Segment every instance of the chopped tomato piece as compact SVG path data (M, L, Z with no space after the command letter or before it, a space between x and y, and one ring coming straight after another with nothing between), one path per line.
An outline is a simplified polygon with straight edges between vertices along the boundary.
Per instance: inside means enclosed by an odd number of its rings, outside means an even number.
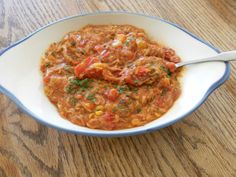
M127 75L124 80L125 80L126 83L130 84L134 84L133 80L131 76L132 75Z
M49 83L50 79L50 75L46 75L43 79L43 80L45 84Z
M149 69L147 67L143 66L138 66L136 70L136 75L139 76L145 76L149 71Z
M86 77L91 78L96 78L94 79L102 78L102 69L100 68L89 68L86 72Z
M117 89L112 89L114 88L111 89L106 91L105 94L109 100L114 101L119 97L119 93Z
M103 119L107 121L112 121L114 118L114 114L107 112L103 115Z
M74 67L74 72L77 77L80 78L84 75L82 74L85 74L86 69L92 64L98 62L99 62L98 58L94 57L88 57L85 61L79 64Z
M87 67L85 63L80 63L82 64L77 64L79 65L75 66L74 71L75 75L79 78L80 78L82 73L84 73L84 71L85 71Z
M175 72L176 67L175 64L176 63L170 62L166 62L166 66L171 72Z
M99 53L103 51L104 47L100 45L96 45L94 48L95 51L99 52Z

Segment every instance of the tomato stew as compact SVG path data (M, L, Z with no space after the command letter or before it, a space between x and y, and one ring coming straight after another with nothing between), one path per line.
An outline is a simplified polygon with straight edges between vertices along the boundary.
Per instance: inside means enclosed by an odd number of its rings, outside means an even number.
M57 108L61 116L78 125L94 129L113 130L130 128L143 125L158 118L167 112L181 93L180 85L178 79L180 72L179 68L176 70L174 64L180 61L174 50L158 43L150 40L144 30L135 27L130 25L88 25L78 31L71 32L65 35L61 41L51 44L42 58L41 65L41 70L43 74L44 89L45 93L50 100Z

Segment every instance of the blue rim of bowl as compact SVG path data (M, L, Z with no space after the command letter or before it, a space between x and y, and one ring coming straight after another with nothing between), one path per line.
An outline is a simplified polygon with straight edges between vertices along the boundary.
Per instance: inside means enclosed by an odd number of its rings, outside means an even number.
M178 117L174 120L160 126L155 127L146 129L139 130L135 130L130 132L128 132L106 131L95 133L86 132L77 130L70 130L63 128L57 126L44 121L30 110L22 104L20 100L1 85L0 86L0 92L9 97L22 111L30 116L39 122L49 127L55 128L55 129L70 133L82 135L94 136L107 137L114 137L129 136L141 134L158 130L173 124L191 114L203 104L204 102L213 91L221 85L229 78L230 72L230 66L229 62L225 62L226 66L225 74L208 89L203 97L195 107L190 110L186 113L179 117ZM67 20L84 16L89 16L103 14L126 14L131 15L142 16L153 19L161 21L173 26L186 33L195 39L201 42L209 47L218 53L220 53L220 51L212 45L196 36L190 32L174 23L164 19L157 17L139 13L128 12L124 11L97 11L99 12L90 13L86 13L73 16L66 17L48 24L48 25L42 27L30 34L24 38L18 41L6 48L0 51L0 56L4 54L5 52L23 42L31 37L35 34L48 27L57 23Z

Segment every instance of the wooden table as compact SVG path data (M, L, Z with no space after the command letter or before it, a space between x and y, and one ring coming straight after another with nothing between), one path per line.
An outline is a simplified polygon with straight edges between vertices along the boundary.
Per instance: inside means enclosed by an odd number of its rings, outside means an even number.
M230 78L224 85L217 89L199 109L182 121L156 132L131 137L115 138L100 138L74 135L58 131L40 124L20 111L13 102L1 93L0 101L0 177L7 177L23 176L28 177L45 177L49 176L58 177L63 176L72 177L76 176L117 177L170 177L174 176L185 177L207 176L220 177L236 177L236 62L231 62L232 69ZM166 0L105 0L85 0L81 1L71 0L58 1L50 0L0 0L0 48L6 47L37 29L53 21L67 16L102 10L123 10L142 13L161 17L179 24L223 51L232 50L236 48L236 0Z

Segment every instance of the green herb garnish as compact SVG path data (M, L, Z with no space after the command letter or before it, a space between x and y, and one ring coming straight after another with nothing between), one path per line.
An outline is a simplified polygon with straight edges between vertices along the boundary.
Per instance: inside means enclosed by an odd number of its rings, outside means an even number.
M123 109L124 108L123 105L119 104L118 103L117 109Z
M64 91L67 93L71 93L73 89L72 89L71 85L68 85L64 87Z
M85 50L83 50L81 51L82 55L85 55L86 51L85 53Z
M126 102L126 100L125 99L121 99L119 103L121 104L125 104Z
M161 96L163 96L167 94L168 91L165 87L162 91Z
M90 86L89 85L92 81L92 80L87 78L85 79L81 80L77 78L73 79L72 80L71 78L70 83L77 86L80 86L80 88L85 89L86 89Z
M126 41L125 44L127 46L129 46L130 41Z
M73 40L71 43L71 47L72 45L74 47L76 44L75 40L74 42Z
M123 92L127 91L127 87L125 86L118 86L117 88L120 94L125 93Z
M97 101L96 100L95 95L91 94L90 93L87 97L87 99L93 102Z
M69 103L73 106L75 106L77 102L77 99L73 97L72 96L69 100Z
M56 57L56 55L55 51L50 54L54 57Z
M137 108L136 111L136 113L140 113L142 111L141 108Z
M128 46L129 46L130 42L135 40L135 37L131 36L133 37L130 37L126 40L125 45Z
M113 113L117 112L117 108L113 108L112 111Z
M140 82L136 79L135 81L134 79L134 83L137 84Z
M47 62L45 65L46 68L50 67L50 62Z
M169 69L162 65L161 64L161 69L165 72L167 73L167 77L171 77L171 73Z
M71 79L70 78L69 83L66 87L65 85L64 91L67 93L75 93L77 90L77 93L79 88L82 92L90 88L89 86L91 85L89 85L92 81L92 79L88 79L88 78L81 80L77 78L73 78L75 79Z
M137 93L138 89L138 88L135 87L135 89L134 87L132 91L136 93Z
M108 85L104 85L104 88L107 89L108 87Z

